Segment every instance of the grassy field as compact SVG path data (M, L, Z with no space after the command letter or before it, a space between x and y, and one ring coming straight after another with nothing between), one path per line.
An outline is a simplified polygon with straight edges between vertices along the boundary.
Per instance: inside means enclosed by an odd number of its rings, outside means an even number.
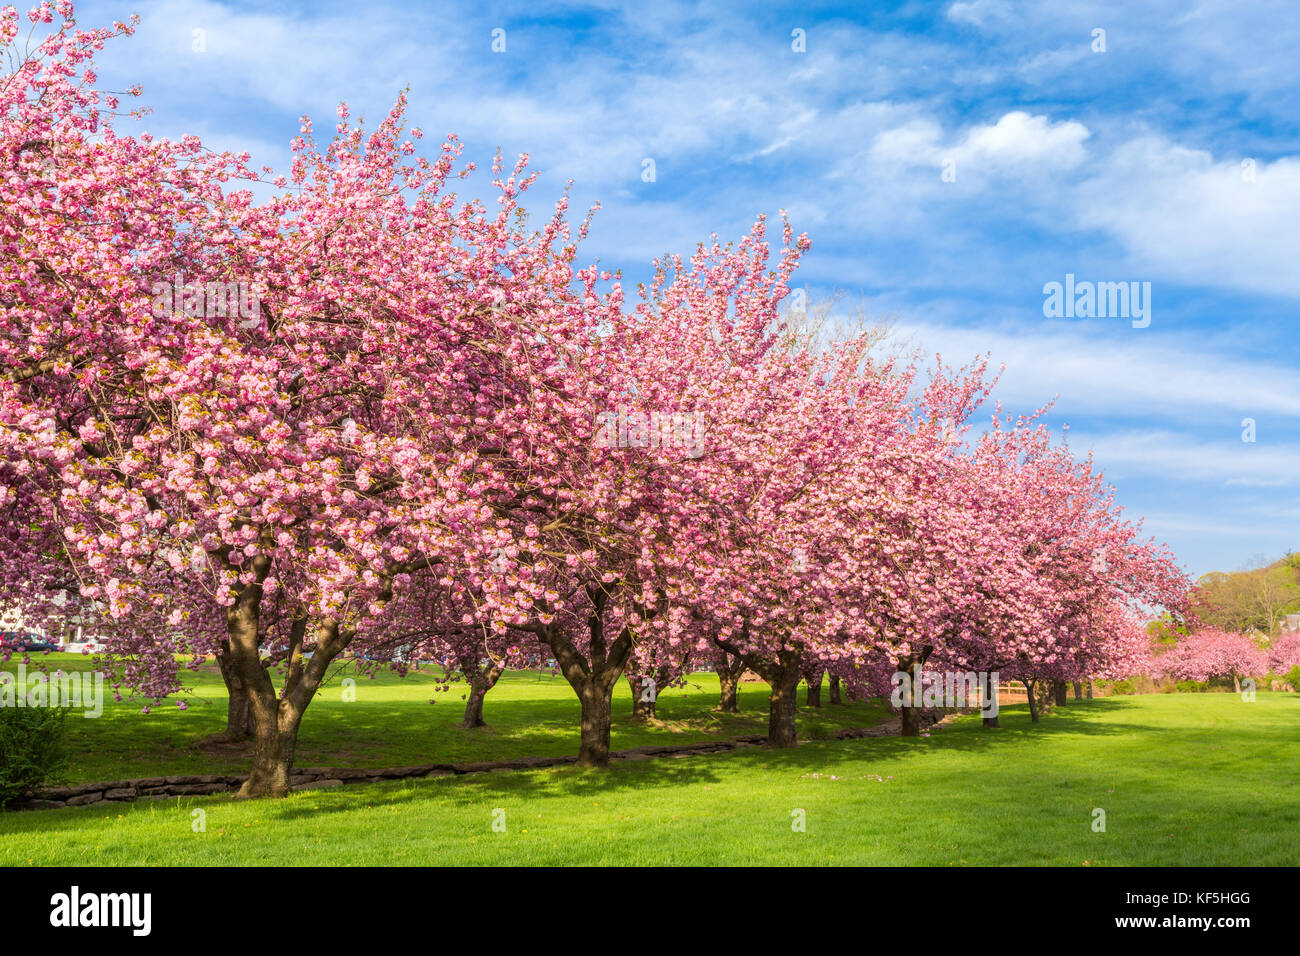
M296 754L297 766L379 767L577 754L580 705L571 688L561 677L529 672L507 672L485 700L486 727L468 730L455 726L463 719L465 684L451 684L451 691L435 693L436 679L427 673L360 675L350 663L339 667L305 713ZM227 696L215 665L208 664L187 678L192 692L176 697L188 706L183 712L170 700L143 714L144 701L113 702L106 687L104 714L92 720L72 710L66 722L72 759L65 782L75 783L172 774L247 772L246 754L194 749L193 744L225 726ZM713 709L720 693L716 674L692 674L686 687L663 690L657 702L658 723L647 725L630 721L632 702L627 682L620 682L615 692L612 746L616 749L767 733L767 685L760 683L741 684L741 714L722 714ZM875 701L801 710L800 733L812 739L842 727L871 726L890 715ZM52 670L89 669L89 657L53 654L38 659ZM344 701L342 680L355 678L355 701ZM13 660L3 669L16 670Z
M607 773L567 767L406 781L295 794L282 801L235 802L227 797L189 798L0 815L0 865L298 864L331 865L392 864L470 865L509 864L1085 865L1300 865L1300 695L1263 693L1251 704L1232 694L1151 695L1072 702L1033 727L1023 706L1004 709L1001 730L987 730L968 717L927 737L807 742L785 753L757 750L617 764ZM491 749L506 745L507 727L519 729L531 752L572 736L549 722L563 705L519 676L488 698L489 718L498 722ZM663 709L690 725L710 703L711 686L666 699ZM632 732L620 721L615 744L673 736L662 727ZM515 708L548 720L545 732L510 712ZM763 693L754 688L743 705L757 716ZM1098 807L1106 812L1106 832L1093 831ZM205 829L194 832L200 809Z

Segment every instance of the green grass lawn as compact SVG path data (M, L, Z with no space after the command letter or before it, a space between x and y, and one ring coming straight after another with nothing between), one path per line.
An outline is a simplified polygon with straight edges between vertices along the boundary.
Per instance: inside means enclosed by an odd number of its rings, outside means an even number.
M977 718L965 718L925 739L814 740L785 753L757 750L617 764L607 772L565 767L397 782L295 794L285 800L237 802L223 796L0 814L0 864L186 865L537 864L1198 865L1300 865L1300 695L1261 693L1253 704L1231 694L1150 695L1072 702L1033 727L1023 706L1004 709L1001 730L985 730ZM519 728L534 750L561 730L540 732L508 710L547 713L518 677L492 708L500 743L507 725ZM1093 832L1095 807L1106 811L1106 832ZM680 705L704 708L708 695L701 690ZM206 830L194 833L195 810L204 810ZM756 712L762 695L755 689L743 704ZM791 829L798 810L806 821L805 833ZM494 832L493 819L504 819L505 832Z
M570 686L559 676L525 672L508 672L486 697L484 713L487 727L468 730L455 726L463 719L465 685L453 683L449 691L436 693L434 676L413 672L402 678L386 670L371 679L346 662L338 667L307 710L301 727L295 763L303 767L384 767L577 754L580 705ZM168 700L142 715L144 701L114 703L106 686L104 714L90 719L72 709L66 722L72 759L64 782L76 783L173 774L247 772L249 760L245 754L196 750L192 744L225 727L227 696L215 664L186 675L192 691L175 698L186 702L187 711ZM716 674L692 674L686 687L663 690L657 702L658 722L650 725L631 722L632 699L626 680L619 683L614 696L612 746L617 749L767 733L767 686L762 683L741 684L741 714L717 713L719 687ZM800 733L812 739L842 727L871 726L890 715L875 701L819 709L801 708ZM36 658L50 668L89 670L91 659L77 655L53 654ZM355 679L355 701L344 701L343 679ZM13 660L3 669L16 670Z

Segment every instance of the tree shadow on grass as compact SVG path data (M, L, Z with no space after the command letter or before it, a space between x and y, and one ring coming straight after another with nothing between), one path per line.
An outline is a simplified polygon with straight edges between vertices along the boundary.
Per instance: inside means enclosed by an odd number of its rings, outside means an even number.
M1082 712L1069 721L1046 717L1039 725L1030 724L1026 707L1020 716L1014 707L1002 709L1011 711L1012 725L987 731L973 719L972 731L945 727L928 738L884 737L806 741L792 749L744 748L728 752L655 757L647 760L614 760L608 770L564 766L539 770L490 772L434 778L351 784L346 789L366 792L376 804L398 805L421 802L434 795L453 800L459 806L509 799L543 800L553 798L616 796L626 793L721 782L738 771L757 769L774 773L824 771L828 760L874 758L893 760L928 757L936 750L984 751L992 754L1019 747L1032 735L1047 737L1081 726L1095 729L1095 720L1112 707L1099 707L1091 720ZM285 820L305 819L319 814L355 811L352 801L309 810L295 801L271 807L268 811ZM1124 724L1113 730L1117 735L1151 728Z
M421 778L346 785L349 799L336 802L322 790L320 809L310 809L311 791L285 801L258 801L259 812L290 821L356 810L361 800L378 804L411 804L436 796L462 805L507 799L544 800L550 798L605 796L718 782L751 768L774 773L824 771L828 764L846 760L878 759L896 762L928 757L939 751L987 754L994 759L1025 752L1037 742L1082 735L1092 737L1150 736L1158 746L1162 727L1150 723L1118 722L1117 716L1143 708L1132 698L1113 697L1073 702L1046 714L1038 725L1030 722L1026 704L1001 708L1002 728L982 728L978 715L966 716L926 738L885 737L807 741L790 750L746 748L728 752L635 760L616 760L608 771L567 766L534 770L513 770L428 779ZM51 810L5 815L5 832L41 831L86 816L80 811ZM1258 728L1234 725L1230 730L1233 741L1246 748L1277 744L1277 727L1268 723ZM222 804L230 797L184 798L177 805L185 807ZM119 803L95 806L93 812L127 809ZM566 742L576 745L571 724L562 724ZM1184 744L1196 729L1184 727L1177 730ZM1284 703L1300 706L1300 694ZM546 731L534 729L532 734L551 739ZM145 810L152 802L141 802L134 806ZM556 715L547 722L562 723ZM373 717L382 724L382 713Z
M459 710L412 718L409 703L355 703L307 715L298 746L297 766L333 766L380 767L411 763L452 763L525 757L567 756L578 752L580 707L577 700L505 700L495 709L489 694L485 711L488 726L468 729L457 726L462 716ZM767 710L751 709L736 716L701 707L698 697L692 700L661 700L658 720L650 724L631 721L631 700L616 701L611 738L614 749L718 740L767 732ZM838 728L871 726L891 716L885 709L859 704L822 713L799 713L805 725L811 724L820 736L829 736ZM392 741L397 728L404 739L400 746ZM343 762L331 758L348 751ZM396 753L402 758L395 761L390 755Z
M407 789L402 801L427 797L426 787L453 784L469 800L486 793L579 796L720 780L713 765L726 760L759 761L774 769L819 770L831 759L871 757L892 760L923 757L935 750L995 752L1020 746L1028 736L1049 737L1060 733L1127 734L1151 728L1099 720L1123 706L1095 700L1074 712L1059 709L1035 726L1029 722L1025 705L1002 708L1004 727L990 730L978 726L978 717L968 717L952 727L940 729L927 738L878 737L842 740L831 737L812 739L802 732L799 746L788 750L750 747L728 752L655 757L644 760L615 759L609 772L568 766L538 770L506 770L426 780L422 778L346 784L347 792L366 790L382 801L390 791ZM495 736L493 758L568 755L577 749L577 735L568 715L557 715L551 702L514 701L511 710L534 716L511 720L509 727L468 729L441 727L430 735L430 748L402 754L410 763L459 762L486 757L479 749L484 736ZM343 748L364 750L369 734L392 736L391 704L375 702L349 705L347 734L328 736L332 750L326 752L309 745L301 746L297 766L315 766L322 755L346 753ZM623 720L628 730L662 745L683 742L679 736L708 740L712 735L697 732L667 736ZM394 766L384 753L344 761L357 766ZM893 716L883 708L863 715L863 725ZM435 741L446 743L449 735L458 745L438 747Z
M980 751L992 755L1021 749L1031 735L1047 736L1068 731L1065 727L1052 727L1047 718L1037 726L1029 723L1027 709L1023 719L1001 729L988 731L975 725L978 735L944 728L928 738L885 737L810 741L791 749L745 748L728 752L635 760L615 760L607 771L569 766L527 771L506 771L348 786L368 793L375 804L400 805L423 802L436 795L462 806L518 799L537 800L601 797L608 798L660 789L719 783L747 770L784 774L824 771L829 761L871 759L895 761L931 757L936 750ZM355 811L352 801L310 809L295 802L272 807L267 811L284 820L305 820L319 814ZM1122 724L1116 733L1151 729Z
M964 716L951 725L934 731L929 738L903 738L898 736L844 741L847 746L860 748L861 753L892 760L907 760L935 751L950 751L970 754L1015 755L1040 742L1086 738L1109 738L1150 741L1153 754L1173 753L1177 759L1183 748L1219 744L1228 739L1234 748L1266 754L1279 743L1278 724L1287 724L1289 715L1258 723L1235 723L1225 726L1208 723L1202 726L1167 726L1145 720L1138 722L1119 719L1123 716L1151 714L1141 703L1126 697L1110 697L1088 701L1073 701L1044 715L1037 725L1030 720L1027 704L1002 707L999 716L1002 727L984 728L978 715ZM1194 758L1186 756L1190 768Z

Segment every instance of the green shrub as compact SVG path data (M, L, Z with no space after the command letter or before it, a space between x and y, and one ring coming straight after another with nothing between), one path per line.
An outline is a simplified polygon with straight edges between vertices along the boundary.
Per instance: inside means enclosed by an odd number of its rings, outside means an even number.
M1300 665L1296 665L1283 676L1295 691L1300 692Z
M64 737L65 709L41 707L22 708L5 706L0 708L0 809L16 798L29 794L44 784L57 779L66 765L68 757Z
M1115 681L1112 687L1113 693L1119 695L1131 695L1136 693L1136 689L1132 680L1128 679Z
M1176 687L1179 692L1206 692L1209 687L1208 682L1195 681L1189 680L1177 681Z

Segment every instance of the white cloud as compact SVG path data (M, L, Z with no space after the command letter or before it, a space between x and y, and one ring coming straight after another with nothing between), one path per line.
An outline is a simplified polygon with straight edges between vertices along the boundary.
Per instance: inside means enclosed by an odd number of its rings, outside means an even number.
M1279 547L1286 547L1290 540L1284 532L1279 532L1275 527L1252 527L1246 522L1217 522L1182 514L1148 513L1144 518L1143 530L1158 537L1164 534L1176 533L1220 537L1236 543L1243 536L1279 539Z
M1300 381L1291 367L1234 357L1184 338L1153 337L1127 327L1119 334L1092 323L1073 328L1043 319L1039 327L1027 330L1024 324L1003 326L951 326L951 316L937 316L930 321L900 321L897 331L930 354L940 350L947 361L965 361L974 355L990 352L994 366L1008 365L996 393L1019 409L1034 409L1059 393L1059 405L1065 415L1084 413L1131 418L1148 418L1154 416L1196 424L1224 422L1240 438L1240 416L1300 419Z
M1004 18L1009 15L1010 9L1009 4L1003 0L970 0L970 2L955 2L948 8L946 16L950 21L958 23L967 23L978 26L982 26L991 21Z
M1022 111L1013 111L1002 116L996 124L972 127L958 151L959 161L1016 169L1031 165L1071 169L1085 159L1084 141L1091 135L1084 125L1074 120L1052 123L1046 116L1034 116Z
M1300 447L1280 444L1267 445L1228 440L1206 441L1181 433L1158 429L1123 431L1097 435L1071 435L1071 447L1079 451L1091 448L1102 471L1121 476L1143 475L1179 482L1206 481L1228 486L1257 487L1279 487L1300 483Z
M1251 157L1214 158L1208 152L1186 148L1161 137L1144 136L1120 146L1078 191L1076 215L1081 226L1104 229L1125 244L1141 267L1165 277L1197 285L1209 283L1250 292L1300 297L1300 227L1300 157L1283 157L1272 162L1254 161L1252 170L1242 164Z
M1016 66L1015 73L1023 80L1033 83L1044 83L1055 79L1065 72L1076 68L1086 59L1095 55L1090 44L1081 41L1077 41L1069 45L1048 51L1039 52L1025 59Z
M919 117L877 134L870 149L870 158L883 163L937 166L950 158L956 161L960 176L971 170L985 173L1022 171L1034 167L1073 168L1085 160L1084 141L1091 135L1085 126L1073 120L1054 123L1046 116L1031 115L1023 111L1013 111L1005 114L992 124L978 124L969 128L964 137L944 142L942 127L929 117Z

